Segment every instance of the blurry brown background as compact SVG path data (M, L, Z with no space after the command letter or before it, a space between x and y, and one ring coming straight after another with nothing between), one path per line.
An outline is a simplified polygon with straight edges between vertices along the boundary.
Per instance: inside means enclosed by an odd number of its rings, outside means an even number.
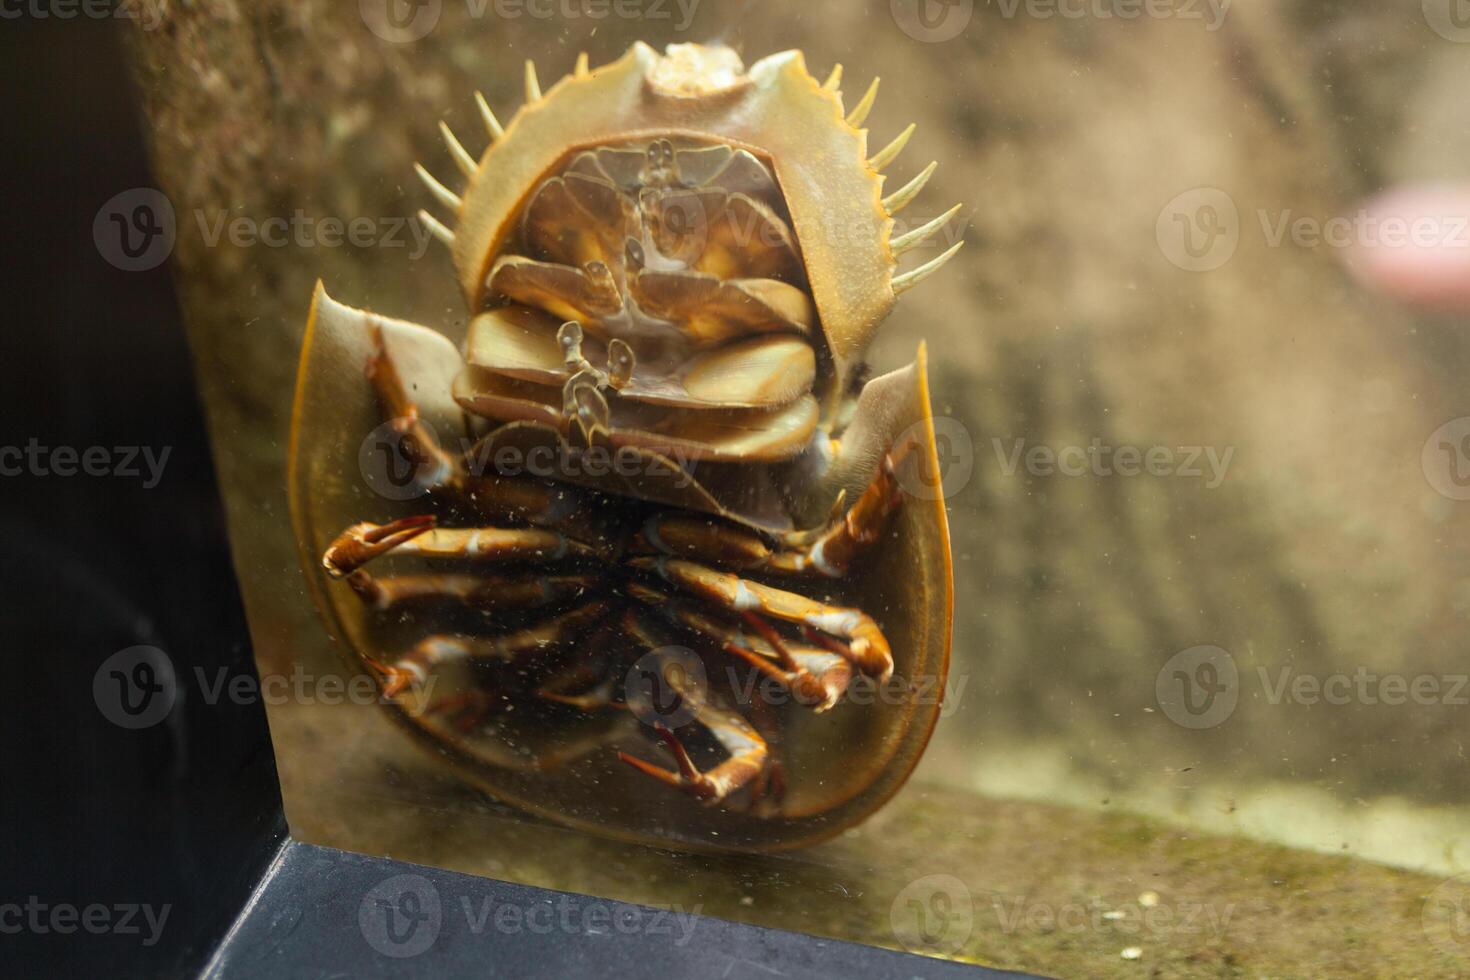
M816 75L843 61L849 103L874 73L885 80L869 126L877 146L914 120L919 132L889 173L898 182L936 158L940 170L905 218L926 218L961 200L969 244L947 270L901 300L873 354L879 369L907 361L918 338L929 339L937 413L958 420L971 443L972 476L950 501L958 593L951 703L909 796L944 802L929 817L962 821L982 797L1014 797L1144 813L1173 824L1336 852L1448 875L1470 869L1464 749L1470 705L1272 704L1259 673L1465 675L1469 506L1436 492L1420 454L1437 426L1470 412L1465 322L1413 316L1357 288L1338 249L1269 239L1281 218L1352 216L1364 197L1400 181L1470 180L1470 46L1434 30L1420 0L1169 5L1173 16L1098 17L1113 4L1064 5L1084 16L1035 16L1036 4L976 3L957 36L927 41L909 2L626 4L643 16L594 18L580 1L507 16L446 0L425 37L398 44L368 30L360 3L209 1L167 9L156 30L131 30L162 185L179 213L178 265L262 672L337 669L305 594L285 506L285 445L295 362L312 285L319 276L340 300L461 334L464 314L442 248L412 260L413 247L210 247L200 227L227 216L404 217L429 202L410 172L418 159L445 178L454 172L435 129L441 116L479 153L473 91L481 88L504 120L519 102L523 58L535 57L546 87L585 49L599 65L639 38L654 44L725 39L747 59L798 46ZM397 745L379 720L285 704L271 710L293 829L316 840L385 849L424 837L363 812L405 800L456 827L479 803ZM1234 451L1218 487L1204 477L1006 474L1016 440L1057 449L1102 444ZM1239 671L1238 707L1217 726L1194 731L1171 722L1156 699L1155 678L1175 653L1206 643L1229 650ZM1185 221L1203 221L1198 188L1219 189L1236 208L1233 255L1212 271L1186 271L1168 206L1182 195ZM440 852L431 858L496 873L535 875L525 866ZM376 822L379 844L347 830ZM560 887L603 887L570 874Z

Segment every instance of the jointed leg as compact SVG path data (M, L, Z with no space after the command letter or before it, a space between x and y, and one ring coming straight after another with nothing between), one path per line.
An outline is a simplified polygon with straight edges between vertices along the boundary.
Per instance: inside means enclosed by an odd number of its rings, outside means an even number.
M608 603L594 601L533 626L496 637L474 637L440 634L425 637L404 656L389 666L369 659L369 664L382 680L384 695L391 698L405 690L421 685L436 666L444 663L468 660L475 661L510 662L563 647L604 617L608 610Z
M658 736L675 760L677 771L673 771L622 752L618 753L622 761L658 780L709 803L718 803L749 784L766 768L769 758L765 740L740 713L717 707L704 692L684 683L682 672L664 671L663 677L688 707L695 721L709 731L729 757L708 771L699 770L678 737L663 724L654 725ZM624 618L629 634L652 650L662 646L661 638L631 610Z
M375 335L375 349L366 366L366 375L378 396L383 413L399 438L402 451L414 464L424 490L437 491L453 485L461 475L460 461L441 447L431 428L421 419L417 406L410 397L384 344L380 330Z
M348 528L331 543L323 557L323 565L333 578L343 577L369 561L391 551L399 555L490 562L523 560L553 561L568 557L584 557L592 554L591 548L558 532L538 529L462 528L437 528L434 516L425 515L405 518L382 525L364 522Z
M425 710L425 714L446 716L459 732L468 734L478 728L487 716L510 706L511 701L502 695L495 694L482 688L475 688L434 701Z
M774 557L769 567L774 571L802 573L814 570L828 577L840 578L846 575L854 559L879 539L889 517L903 501L896 470L914 448L914 443L909 441L883 457L871 482L854 504L825 528L817 532L794 533L785 537L785 549Z
M777 681L792 691L798 701L811 706L820 713L835 705L850 684L853 669L848 660L824 646L791 642L780 636L773 625L752 613L744 614L746 623L755 630L756 636L748 636L740 629L708 615L692 603L675 600L663 591L635 582L628 585L629 596L649 605L673 622L716 643L721 649Z
M592 574L556 575L491 576L456 574L405 575L377 578L360 568L347 576L346 580L356 593L375 610L386 611L400 608L451 603L481 611L539 608L571 599L595 587L601 580Z
M537 693L542 699L570 706L587 713L611 709L623 709L627 705L615 699L622 675L616 670L616 660L606 652L615 646L610 641L617 631L606 621L598 630L592 633L567 667L542 685Z
M697 720L707 728L729 755L726 761L705 772L696 766L682 742L673 732L661 723L655 724L655 730L666 748L674 758L678 771L673 772L624 752L618 753L621 760L653 778L709 803L718 803L756 779L766 768L768 754L764 740L739 714L706 706Z
M382 412L400 439L402 451L412 461L424 489L439 498L468 509L484 518L542 526L566 526L586 510L586 494L578 489L523 475L504 475L494 471L493 457L485 443L475 446L467 455L446 451L421 417L378 333L375 350L367 363L366 374L378 397Z
M896 453L884 456L872 481L852 507L838 513L825 528L783 535L774 548L757 532L723 520L680 513L660 513L647 520L634 541L634 550L646 554L660 554L745 571L762 571L782 575L818 574L833 578L845 577L854 559L880 537L888 518L902 501L895 470L912 449L912 443L905 443Z
M757 732L766 740L768 755L767 765L750 784L749 803L751 809L760 815L769 816L778 813L785 794L786 784L784 767L781 756L782 728L779 715L774 705L767 700L756 697L750 706L750 719ZM843 661L838 662L850 673L850 667Z
M846 641L841 651L864 673L885 681L892 675L893 661L889 645L875 621L860 609L831 606L803 596L679 559L642 557L630 561L634 567L658 573L666 581L724 608L739 612L758 612L777 619L805 626Z
M639 573L656 573L691 599L681 602L637 580L627 583L627 593L789 688L799 700L822 712L842 698L856 669L885 680L893 671L892 653L877 623L860 609L837 607L707 566L711 564L743 573L844 577L858 554L878 541L887 520L901 503L895 470L913 446L905 445L883 459L872 482L852 506L819 529L770 536L715 518L664 511L646 522L631 544L634 557L624 563ZM625 551L621 534L589 500L589 492L534 478L501 475L481 465L492 442L463 453L446 451L420 416L380 338L366 369L382 406L441 513L472 514L471 520L522 526L442 528L430 515L348 528L327 549L322 560L330 576L345 579L362 599L381 611L444 601L479 610L546 607L595 589L614 573L482 577L462 574L420 574L374 578L362 566L385 554L490 564L585 559L616 563ZM677 768L671 770L620 752L622 760L653 778L713 804L745 789L752 804L779 799L783 783L773 754L780 720L767 704L751 703L752 721L670 670L664 676L727 757L708 771L699 770L680 738L663 725L654 728ZM368 659L389 698L425 682L434 668L448 662L516 663L545 651L565 649L608 615L612 600L598 599L532 626L498 636L433 635L388 667ZM617 697L617 656L606 653L592 661L580 657L536 694L587 711L625 707ZM471 730L490 712L511 703L505 695L477 687L429 706L430 713L450 713L461 730ZM629 611L623 629L650 650L660 646L653 625ZM780 621L800 627L803 641L784 635ZM738 621L702 610L703 603L734 613Z

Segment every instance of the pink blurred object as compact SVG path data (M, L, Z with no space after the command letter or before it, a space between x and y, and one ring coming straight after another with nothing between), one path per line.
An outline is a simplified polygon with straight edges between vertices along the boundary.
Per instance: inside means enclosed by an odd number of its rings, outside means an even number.
M1347 264L1356 278L1366 286L1412 306L1434 310L1470 311L1470 185L1424 185L1394 188L1370 200L1363 206L1367 216L1361 227L1365 228L1346 255Z

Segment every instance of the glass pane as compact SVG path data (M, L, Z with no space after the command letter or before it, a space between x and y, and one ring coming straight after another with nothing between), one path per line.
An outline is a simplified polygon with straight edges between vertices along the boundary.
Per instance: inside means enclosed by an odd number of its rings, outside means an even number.
M227 19L190 8L132 36L157 162L174 213L187 308L293 832L307 840L498 877L1038 972L1083 975L1450 973L1466 968L1465 633L1470 454L1465 321L1470 273L1470 24L1460 3L1005 2L440 4L270 4ZM338 548L333 580L324 547L354 523L403 520L396 554ZM428 427L395 426L394 371ZM579 450L533 470L550 425ZM930 420L918 372L860 385L908 366L926 342ZM875 481L863 519L819 535ZM948 558L953 560L953 644L944 670ZM468 457L486 482L439 486ZM590 448L632 472L587 473ZM892 641L895 685L866 626ZM494 526L516 533L473 540L445 529ZM318 281L314 339L298 363ZM676 773L680 745L703 775ZM407 613L413 591L440 605Z

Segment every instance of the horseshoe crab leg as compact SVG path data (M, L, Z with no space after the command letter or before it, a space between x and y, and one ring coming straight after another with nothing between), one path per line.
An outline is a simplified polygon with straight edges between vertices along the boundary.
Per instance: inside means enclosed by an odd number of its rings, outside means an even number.
M459 732L466 734L474 731L490 715L509 706L512 702L502 695L479 688L475 688L434 701L425 710L425 714L446 716Z
M837 703L852 681L852 666L847 659L822 646L791 643L780 636L772 624L753 613L745 614L747 623L757 634L749 637L740 629L707 615L692 604L676 600L662 591L635 582L628 585L629 596L647 604L675 623L718 644L723 650L791 690L797 701L811 707L818 713L826 711Z
M593 549L558 532L540 529L462 528L438 528L432 514L402 518L384 525L363 522L349 527L334 540L323 556L323 566L334 579L346 576L368 562L391 551L399 555L441 559L459 559L477 562L526 561L553 561L572 556L584 557L595 555Z
M709 770L700 770L679 738L661 722L653 726L662 744L673 757L677 768L673 771L624 752L618 752L622 761L656 780L710 804L719 803L761 776L771 760L766 742L751 724L740 714L714 705L705 693L683 682L681 672L665 671L664 678L689 708L695 722L705 728L727 754L725 760ZM629 633L652 649L662 645L642 618L630 612L625 619Z
M594 601L530 627L494 637L473 637L460 635L436 634L424 638L405 655L390 665L365 657L365 661L379 678L385 697L391 698L422 685L434 668L443 663L468 660L508 663L563 647L574 640L584 631L602 619L610 607L604 601Z
M481 611L540 608L571 599L595 587L601 580L595 575L549 575L493 576L453 574L375 577L360 567L346 576L346 581L363 600L377 612L449 603Z
M759 533L725 521L679 513L660 513L648 518L633 542L636 551L685 558L723 567L788 575L821 575L832 578L844 578L855 558L879 539L889 517L903 501L896 472L913 447L907 442L897 453L885 455L872 481L853 505L822 528L783 535L773 548Z
M759 776L766 766L767 752L765 743L753 727L737 714L705 706L699 720L729 754L729 758L709 771L702 771L696 766L682 742L670 729L660 723L655 725L655 730L665 747L675 759L677 772L620 751L619 759L657 780L710 804L720 802Z
M374 350L366 365L365 372L378 397L382 410L400 441L401 449L413 462L424 486L431 490L444 488L454 482L459 473L459 461L441 447L431 428L422 420L416 403L410 398L391 357L387 352L381 330L374 330Z
M457 454L444 449L431 428L425 424L378 332L375 336L375 349L366 366L367 376L376 393L384 415L400 439L402 451L413 462L423 487L434 495L472 508L480 515L494 519L523 522L540 526L565 525L585 510L586 494L578 489L526 476L500 474L491 468L492 457L485 442Z
M537 692L542 699L570 706L587 713L605 709L622 708L626 705L614 699L617 677L610 673L597 679L593 687L584 687L591 672L575 671L555 679ZM563 691L578 688L584 688L580 694L568 694Z
M859 670L884 682L891 677L894 665L889 644L875 621L859 609L834 606L682 559L641 557L630 560L633 567L654 572L671 584L724 608L738 613L757 612L776 619L797 624L847 641L842 650Z
M322 565L332 578L341 578L367 562L409 541L432 528L436 522L434 515L418 515L380 525L364 522L349 527L335 539L323 554Z
M609 634L615 631L609 625L605 625L592 635L569 665L542 685L536 693L542 699L566 705L588 714L607 709L625 709L625 703L615 700L619 678L615 658L602 652L609 648Z
M840 578L846 575L854 559L880 538L889 517L902 503L902 494L896 471L914 449L915 443L908 440L895 452L885 454L868 486L850 508L830 522L827 527L815 532L798 532L784 536L785 550L776 554L769 566L772 571L799 574L814 571L831 578ZM840 508L843 500L840 496L836 506Z

